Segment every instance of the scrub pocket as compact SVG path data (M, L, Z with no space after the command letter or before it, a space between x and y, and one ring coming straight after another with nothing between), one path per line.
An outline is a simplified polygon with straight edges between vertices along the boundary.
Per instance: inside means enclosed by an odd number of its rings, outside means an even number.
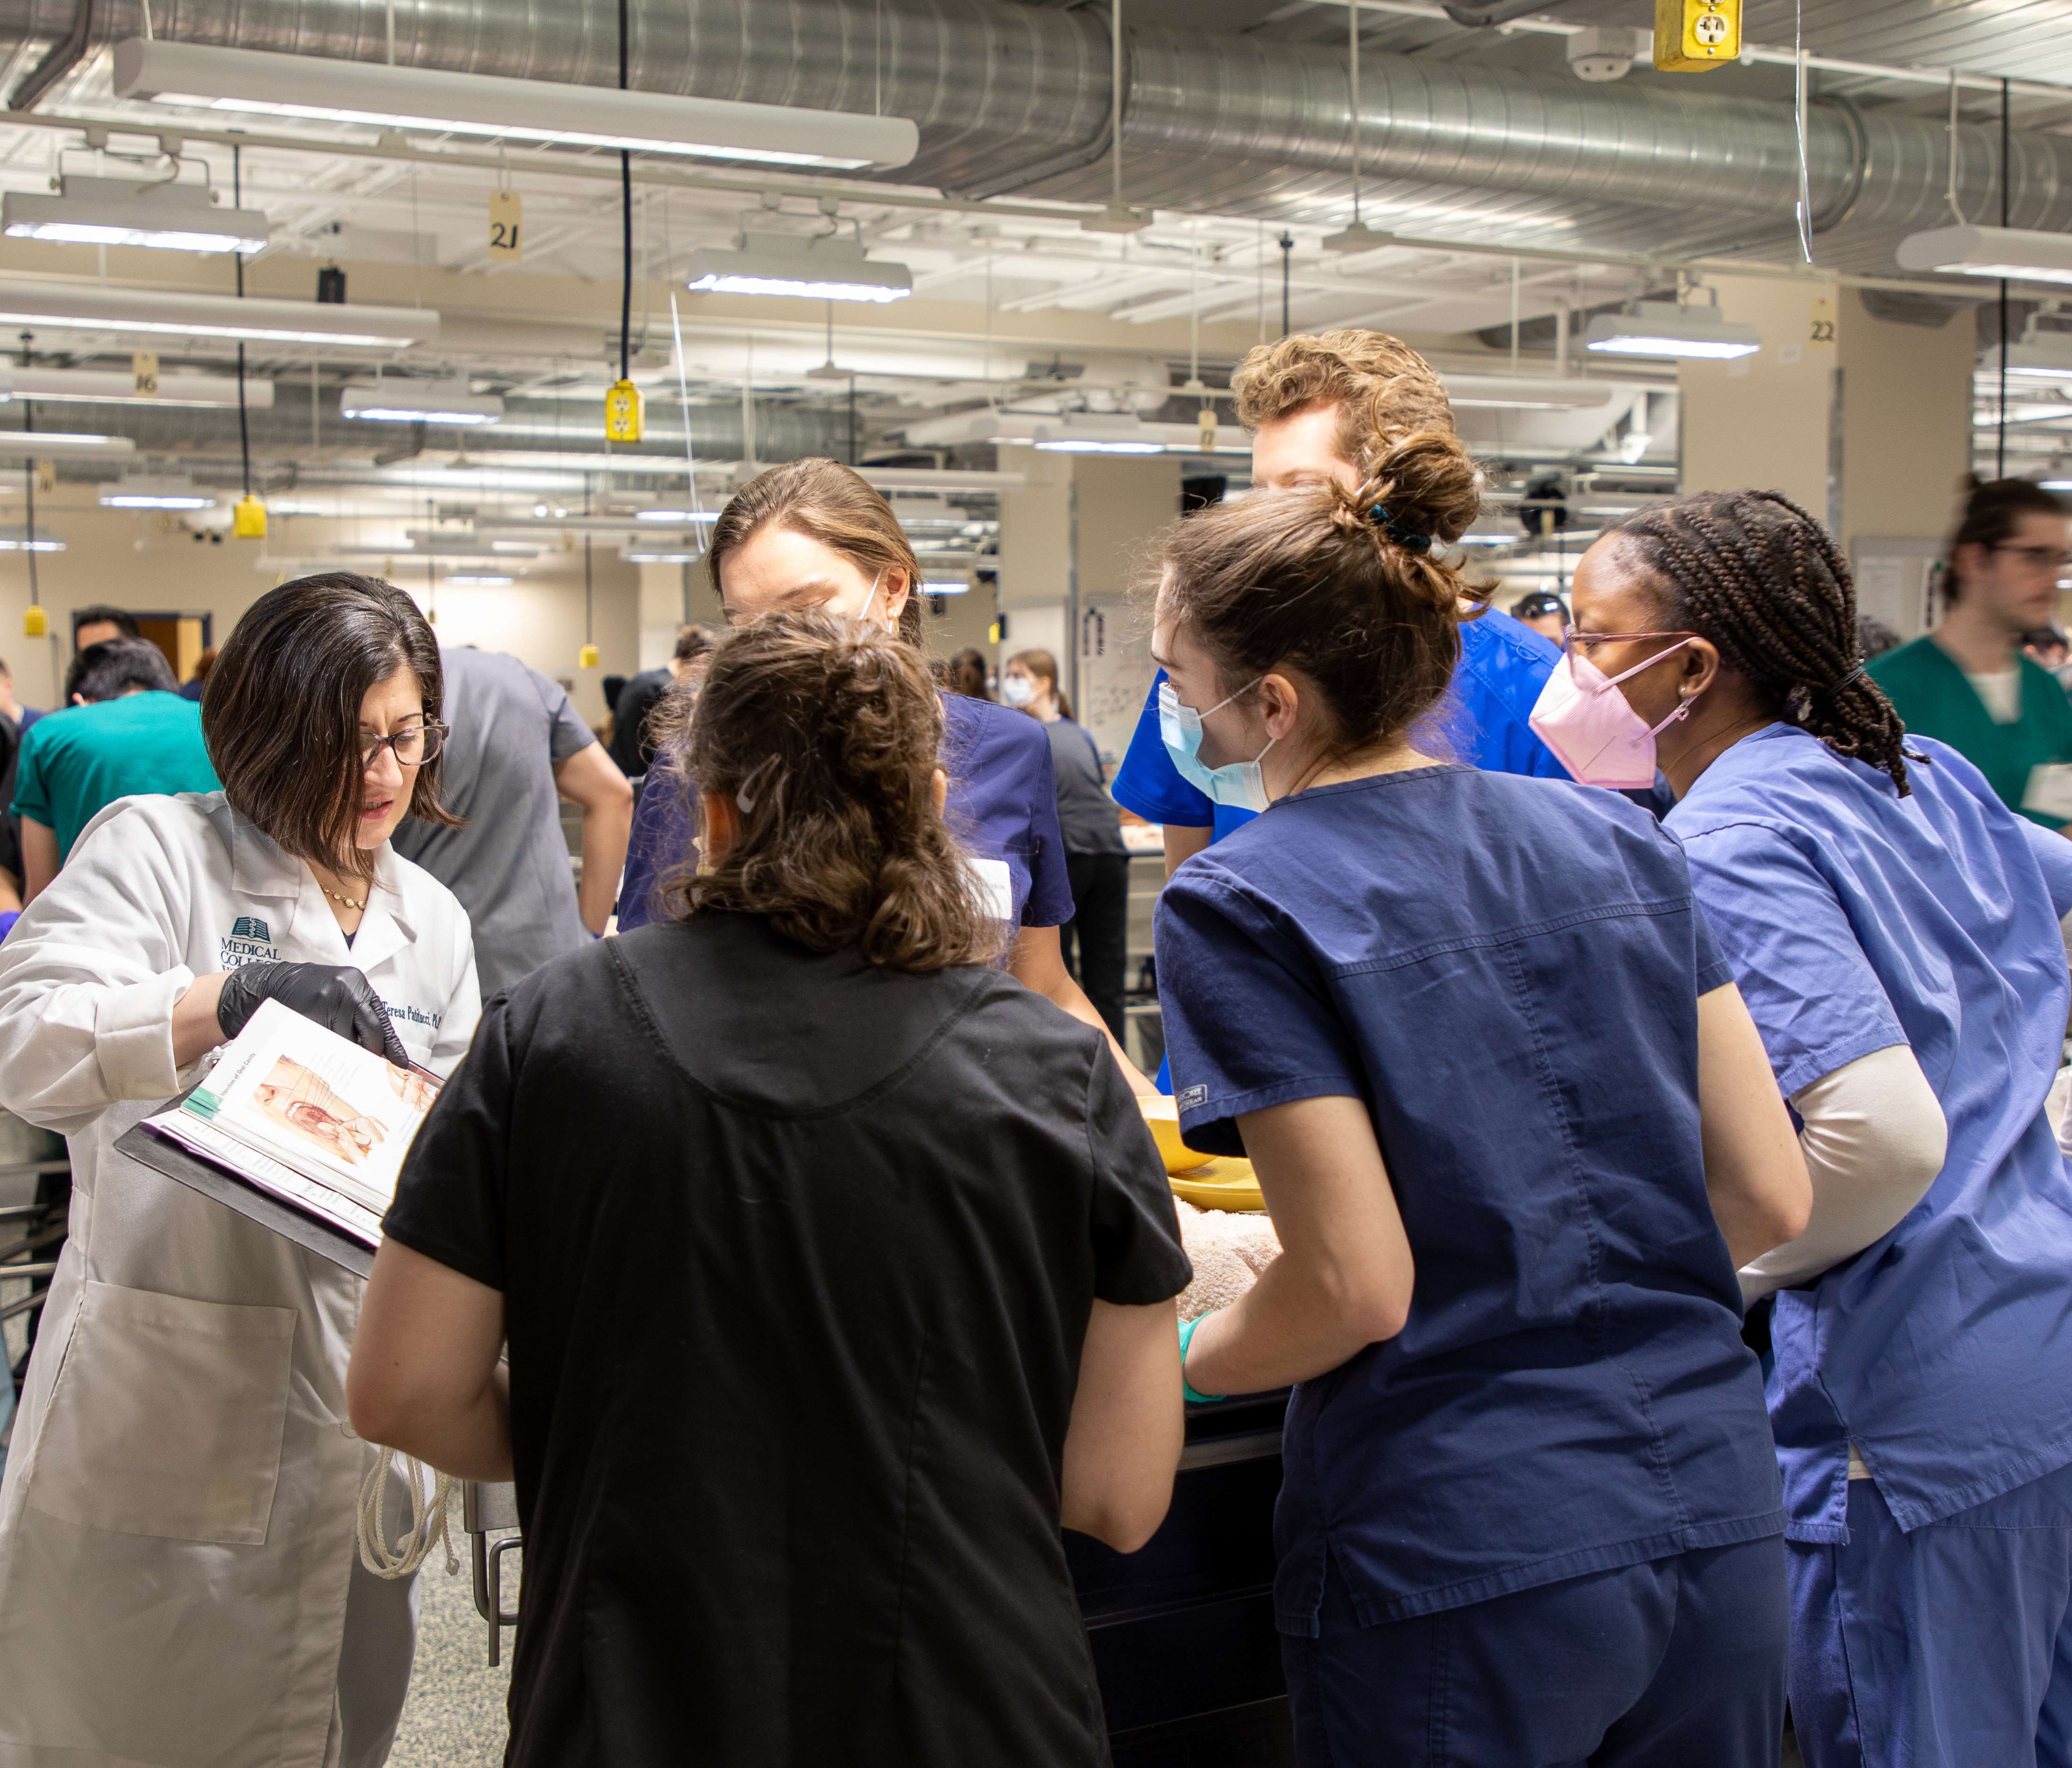
M35 1451L25 1502L30 1509L96 1530L195 1541L248 1544L264 1543L282 1453L296 1313L294 1309L210 1303L88 1281Z

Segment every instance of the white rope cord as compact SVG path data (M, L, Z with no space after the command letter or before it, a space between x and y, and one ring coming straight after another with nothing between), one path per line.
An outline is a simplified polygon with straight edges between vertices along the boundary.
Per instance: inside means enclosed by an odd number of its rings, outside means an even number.
M424 1495L424 1477L428 1470L412 1457L403 1457L403 1467L411 1499L411 1523L392 1550L387 1540L384 1487L397 1452L383 1445L361 1488L357 1516L358 1546L362 1564L373 1575L392 1581L416 1573L435 1544L443 1544L449 1576L460 1569L448 1527L450 1500L456 1482L448 1475L432 1470L433 1491L429 1507Z

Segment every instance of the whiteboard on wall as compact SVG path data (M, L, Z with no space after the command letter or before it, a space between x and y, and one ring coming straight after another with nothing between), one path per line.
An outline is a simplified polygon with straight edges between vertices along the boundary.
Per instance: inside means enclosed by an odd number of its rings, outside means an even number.
M1850 545L1859 615L1875 619L1895 631L1904 642L1930 631L1939 619L1942 540L1931 537L1857 537Z
M1078 635L1079 721L1093 735L1104 763L1112 767L1127 750L1157 669L1151 660L1149 626L1142 614L1126 600L1091 602L1081 609Z

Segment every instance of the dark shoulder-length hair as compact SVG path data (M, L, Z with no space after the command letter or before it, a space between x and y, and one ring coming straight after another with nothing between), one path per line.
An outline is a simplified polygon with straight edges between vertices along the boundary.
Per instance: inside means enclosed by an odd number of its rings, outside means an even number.
M229 803L290 853L354 877L370 876L373 860L353 840L364 785L359 725L362 704L368 690L406 668L416 676L425 720L438 721L442 699L442 662L432 630L406 592L379 579L336 571L293 580L263 594L238 622L215 662L202 705L204 738ZM436 825L456 826L439 801L439 759L419 766L408 813Z

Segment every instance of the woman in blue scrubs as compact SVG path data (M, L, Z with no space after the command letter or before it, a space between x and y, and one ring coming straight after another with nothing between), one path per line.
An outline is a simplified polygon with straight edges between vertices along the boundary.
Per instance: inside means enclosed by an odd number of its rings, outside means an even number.
M1793 1606L1791 1709L1810 1768L2072 1762L2072 1184L2044 1111L2066 1034L2069 985L2059 919L2072 907L2072 843L2005 808L1980 771L1944 744L1910 737L1860 663L1849 568L1818 523L1774 492L1694 496L1630 519L1593 545L1575 578L1575 663L1586 701L1610 694L1637 731L1659 726L1659 759L1680 800L1667 823L1684 845L1700 899L1760 1028L1779 1088L1802 1120L1815 1201L1807 1233L1742 1276L1751 1297L1774 1290L1769 1403L1784 1479Z
M813 607L887 625L918 647L922 634L913 587L921 581L919 564L891 507L853 470L827 458L809 458L771 469L746 484L722 509L709 544L706 567L733 625L778 608ZM1005 962L1009 972L1083 1022L1106 1030L1099 1014L1063 964L1059 930L1074 915L1049 744L1041 726L1011 708L955 693L944 693L942 763L949 780L946 818L967 849L974 878L999 919L1014 929ZM660 896L671 873L695 860L690 786L660 758L638 805L620 894L618 924L622 932L667 916ZM1155 1091L1109 1034L1110 1048L1136 1092Z
M1424 431L1394 446L1356 494L1334 484L1268 493L1190 516L1169 539L1153 632L1177 743L1215 779L1258 789L1265 813L1178 869L1157 911L1157 961L1182 1127L1195 1147L1252 1157L1285 1252L1240 1301L1185 1329L1182 1367L1195 1397L1298 1384L1286 1425L1275 1600L1301 1760L1324 1764L1663 1765L1774 1768L1782 1731L1786 1618L1780 1495L1754 1355L1742 1343L1735 1268L1799 1233L1809 1187L1757 1034L1694 905L1683 856L1649 814L1615 794L1434 761L1411 738L1446 690L1457 659L1461 582L1436 549L1466 528L1478 501L1474 467L1452 436Z

